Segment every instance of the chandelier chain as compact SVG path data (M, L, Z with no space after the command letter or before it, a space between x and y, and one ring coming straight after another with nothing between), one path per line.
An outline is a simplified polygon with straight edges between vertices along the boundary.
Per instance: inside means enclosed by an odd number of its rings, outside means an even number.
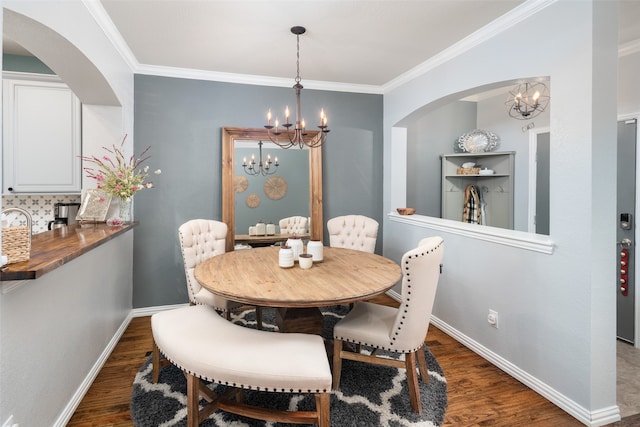
M299 26L291 27L291 32L296 35L296 73L294 89L296 97L295 111L295 120L291 120L290 111L287 106L285 113L284 123L280 122L277 115L272 123L273 116L269 108L267 115L267 123L264 127L267 131L270 141L284 149L296 146L300 148L306 147L313 148L320 147L327 140L327 135L330 131L328 127L328 120L322 108L320 112L320 122L318 126L319 130L316 135L310 138L306 128L306 123L301 114L300 95L303 88L300 75L300 34L305 34L306 28ZM284 133L281 140L279 137Z
M295 80L296 83L300 83L301 79L300 74L300 54L299 35L297 35L297 57L296 62L297 72Z

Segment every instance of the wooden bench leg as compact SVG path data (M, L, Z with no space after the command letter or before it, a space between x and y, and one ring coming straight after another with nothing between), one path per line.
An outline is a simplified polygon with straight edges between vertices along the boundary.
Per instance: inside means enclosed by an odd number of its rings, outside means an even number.
M190 374L186 374L187 378L187 427L199 427L199 404L198 406L199 398L199 388L200 379Z
M154 340L153 346L152 361L153 366L152 367L152 381L153 383L157 383L159 378L160 364L160 351Z
M331 393L316 393L315 396L316 406L316 410L318 414L318 427L330 427L330 399Z

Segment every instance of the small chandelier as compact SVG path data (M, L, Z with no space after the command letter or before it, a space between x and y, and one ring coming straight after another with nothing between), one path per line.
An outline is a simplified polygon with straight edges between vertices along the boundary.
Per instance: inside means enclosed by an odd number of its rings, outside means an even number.
M285 112L285 124L280 124L277 117L272 125L271 109L267 114L267 125L264 126L267 130L270 140L282 148L289 148L297 145L300 149L306 146L312 148L321 146L326 140L327 134L329 131L327 124L327 118L322 108L320 114L320 124L318 127L321 131L311 140L305 141L305 136L307 136L305 120L301 118L300 94L303 87L300 83L301 79L300 75L299 46L299 37L306 32L306 28L299 26L295 26L291 28L291 32L296 35L297 41L297 73L294 86L296 97L296 113L294 125L290 121L290 113L287 105ZM282 133L286 133L286 138L279 138ZM281 131L280 126L284 127L284 131Z
M277 156L275 157L275 161L272 161L269 153L266 160L267 161L263 162L262 149L263 141L258 141L259 149L259 160L257 164L256 163L255 157L252 153L251 159L248 163L246 157L243 158L243 163L242 165L245 173L251 176L255 176L260 175L265 176L274 174L277 170L279 164Z
M510 117L521 120L528 120L533 118L544 112L548 105L550 99L547 86L541 82L535 82L533 83L526 83L520 84L510 91L508 99L505 103Z

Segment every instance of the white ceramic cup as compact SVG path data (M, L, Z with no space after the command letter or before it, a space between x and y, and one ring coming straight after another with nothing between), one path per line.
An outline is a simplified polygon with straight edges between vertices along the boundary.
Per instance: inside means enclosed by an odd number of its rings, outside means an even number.
M299 264L302 269L307 269L311 268L313 264L313 260L312 255L308 254L300 254L298 260Z

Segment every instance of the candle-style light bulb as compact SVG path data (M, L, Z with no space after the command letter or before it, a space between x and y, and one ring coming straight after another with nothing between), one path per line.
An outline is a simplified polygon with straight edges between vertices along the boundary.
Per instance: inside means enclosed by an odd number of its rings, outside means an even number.
M289 123L289 115L290 117L289 107L287 106L285 110L285 123Z
M270 109L269 109L267 114L267 118L268 124L269 125L271 124L272 114Z
M247 161L246 157L247 156L243 157L243 164L241 165L246 166L246 161Z
M301 122L301 126L303 130L306 128L306 124L304 119L302 119Z

